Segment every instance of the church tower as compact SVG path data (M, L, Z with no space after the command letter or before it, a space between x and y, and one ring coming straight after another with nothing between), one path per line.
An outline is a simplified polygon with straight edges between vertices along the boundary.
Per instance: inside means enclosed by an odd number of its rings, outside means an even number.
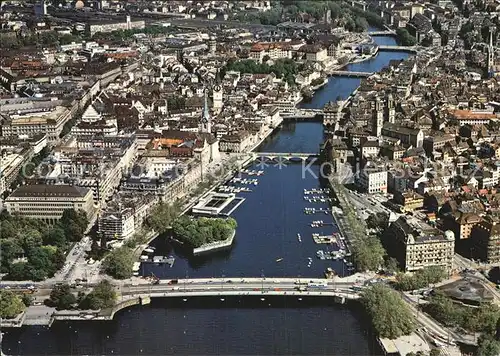
M389 122L390 123L395 123L395 104L394 99L392 93L389 93L387 97L386 104L386 115L385 120Z
M208 104L208 100L207 91L205 88L204 93L204 107L201 120L200 128L200 132L207 133L211 133L211 119Z
M223 87L222 87L220 78L219 71L217 71L215 81L215 83L212 88L213 108L214 111L218 112L222 109L223 103Z
M493 77L494 73L494 52L493 39L494 27L490 27L489 30L489 40L487 54L487 69L488 75L489 77Z
M213 108L216 112L217 111L221 110L223 103L223 91L222 86L217 84L217 85L214 86L212 94L213 96Z
M383 125L384 114L382 106L382 104L379 97L377 97L375 102L375 106L373 111L372 134L373 135L380 138L381 134Z

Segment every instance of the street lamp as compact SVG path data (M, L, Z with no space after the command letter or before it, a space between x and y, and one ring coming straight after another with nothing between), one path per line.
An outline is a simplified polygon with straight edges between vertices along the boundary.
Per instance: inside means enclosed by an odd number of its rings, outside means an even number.
M265 278L263 270L261 270L261 290L263 294L264 292L264 278Z

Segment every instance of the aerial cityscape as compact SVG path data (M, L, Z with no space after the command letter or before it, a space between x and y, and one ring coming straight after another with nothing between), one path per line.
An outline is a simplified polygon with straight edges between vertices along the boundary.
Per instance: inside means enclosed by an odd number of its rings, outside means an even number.
M0 2L0 355L303 355L500 356L500 6L500 0L206 0L192 1L96 0L9 0Z

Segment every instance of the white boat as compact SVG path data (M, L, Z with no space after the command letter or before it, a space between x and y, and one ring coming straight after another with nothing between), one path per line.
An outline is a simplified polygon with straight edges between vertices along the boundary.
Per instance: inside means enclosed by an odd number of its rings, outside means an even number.
M152 249L148 247L149 248L147 248L143 251L149 253L154 253L154 249Z
M219 299L223 302L226 300L223 298Z

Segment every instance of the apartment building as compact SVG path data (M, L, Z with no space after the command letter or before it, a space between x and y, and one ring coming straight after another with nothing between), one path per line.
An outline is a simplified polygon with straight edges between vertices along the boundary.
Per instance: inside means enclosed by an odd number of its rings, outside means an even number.
M152 209L158 203L158 198L152 194L146 193L133 194L123 193L119 193L100 217L98 222L99 232L105 236L107 240L116 239L127 239L131 237L139 230Z
M443 232L434 227L415 218L406 216L401 216L389 226L382 237L382 241L389 255L394 257L399 261L400 265L406 272L410 272L430 266L441 266L449 273L452 269L455 241L455 237L452 231Z
M500 216L488 216L483 219L484 220L475 226L471 236L472 247L471 250L473 257L481 260L487 263L500 263Z
M421 195L413 191L407 190L408 191L400 192L396 191L394 194L394 202L402 206L402 210L406 212L410 211L410 212L415 210L423 208L424 202L424 197Z
M362 189L368 193L387 193L388 176L386 170L381 168L371 167L366 167L360 171L358 176L357 183Z
M478 214L471 212L467 212L457 211L446 215L445 220L445 227L453 231L457 239L461 240L469 238L475 225L479 224L483 219Z
M16 214L28 218L40 219L50 224L53 224L62 217L64 211L71 209L84 211L90 220L94 214L95 210L92 191L86 188L69 185L56 185L36 184L34 185L23 185L18 188L5 200L5 204L7 211L11 214Z

